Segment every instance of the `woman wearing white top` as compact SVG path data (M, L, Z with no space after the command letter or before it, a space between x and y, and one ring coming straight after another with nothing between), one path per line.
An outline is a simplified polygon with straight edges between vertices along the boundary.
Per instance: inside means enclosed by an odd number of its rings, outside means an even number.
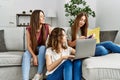
M66 40L67 42L66 35L64 29L60 28L54 28L51 33L49 37L48 43L48 47L46 51L46 61L47 71L46 76L47 74L47 80L72 80L72 63L70 59L74 58L75 50L73 48L66 46Z

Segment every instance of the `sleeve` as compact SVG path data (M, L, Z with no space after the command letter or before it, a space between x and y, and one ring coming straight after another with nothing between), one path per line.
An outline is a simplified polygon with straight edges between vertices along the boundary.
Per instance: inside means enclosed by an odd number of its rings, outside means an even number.
M25 28L27 29L25 30L28 30L30 33L31 27L29 26Z
M46 29L47 33L47 37L49 34L49 24L45 24Z
M71 32L71 28L70 27L67 31L67 40L72 40Z
M47 48L45 56L46 55L51 55L51 48Z

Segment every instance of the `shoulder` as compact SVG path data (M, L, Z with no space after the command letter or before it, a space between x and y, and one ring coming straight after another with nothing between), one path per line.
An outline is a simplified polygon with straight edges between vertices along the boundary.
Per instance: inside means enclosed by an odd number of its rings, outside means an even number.
M50 46L48 49L47 47L46 54L47 55L51 55L52 51L52 48Z
M50 34L52 30L51 26L49 24L45 24L46 28L48 32L48 34Z
M44 23L45 27L49 29L50 25L46 23L45 24Z
M27 29L26 30L30 31L31 29L31 27L29 26L25 28Z
M68 33L71 33L71 28L70 26L67 30Z

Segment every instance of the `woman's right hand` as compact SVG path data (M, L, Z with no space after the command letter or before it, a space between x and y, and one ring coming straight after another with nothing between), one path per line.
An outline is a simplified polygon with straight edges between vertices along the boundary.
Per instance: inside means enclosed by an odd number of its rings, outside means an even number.
M38 60L36 55L34 56L33 57L33 65L37 66L38 64Z

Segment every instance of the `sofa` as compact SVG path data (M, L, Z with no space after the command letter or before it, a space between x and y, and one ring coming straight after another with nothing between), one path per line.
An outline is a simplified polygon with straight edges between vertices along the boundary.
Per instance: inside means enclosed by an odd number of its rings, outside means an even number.
M2 44L3 43L5 42L5 46L3 45L0 46L1 49L2 47L2 50L0 52L0 80L22 80L22 72L21 68L22 56L23 52L24 54L25 48L25 28L21 27L10 28L9 26L9 28L5 27L0 27L0 32L2 31L5 33L1 33L0 36L1 37L2 37L1 39L3 38L4 35L4 39L2 39L4 40L0 40ZM30 80L33 77L36 72L36 70L37 68L33 66L32 67L32 63L31 65Z
M25 27L0 27L0 59L0 80L22 80L22 71L21 69L22 55L26 49L26 38L25 34L26 30ZM105 56L93 57L88 58L84 60L83 59L82 68L82 75L84 80L120 80L120 63L119 65L120 58L120 54L118 53L111 53ZM33 77L37 70L37 68L36 67L32 65L32 59L31 61L31 65L30 76L30 80ZM64 28L66 31L68 27L64 27ZM103 38L102 35L101 38ZM119 42L119 40L116 41ZM104 30L103 33L105 32ZM109 39L111 39L110 37ZM117 39L119 39L118 37ZM102 34L102 31L101 32Z

